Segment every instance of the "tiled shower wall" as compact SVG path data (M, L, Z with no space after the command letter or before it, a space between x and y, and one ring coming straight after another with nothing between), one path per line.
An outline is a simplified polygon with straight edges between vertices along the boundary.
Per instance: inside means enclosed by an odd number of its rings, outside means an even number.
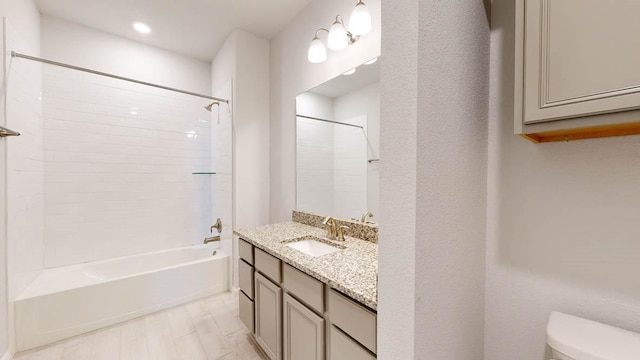
M201 243L212 223L211 204L212 175L195 175L191 173L211 171L211 114L204 109L207 100L48 65L43 68L44 146L45 165L44 169L45 267L53 267Z
M44 195L43 172L44 168L43 153L43 123L41 97L42 83L41 64L13 59L7 53L7 78L6 117L7 127L20 132L22 136L7 138L7 218L9 297L11 299L34 278L40 273L43 267L44 244L43 239L43 203ZM22 52L30 52L34 49L7 21L5 38L7 49Z
M338 119L343 122L360 126L364 128L351 127L343 125L333 125L335 145L333 151L334 175L334 187L333 191L334 201L334 210L332 214L337 217L346 219L357 218L367 210L367 144L366 140L367 116L360 116L349 119Z
M334 199L332 195L334 191L334 132L332 124L317 121L303 118L297 118L297 184L298 188L297 195L297 205L299 210L325 215L333 214L334 206Z

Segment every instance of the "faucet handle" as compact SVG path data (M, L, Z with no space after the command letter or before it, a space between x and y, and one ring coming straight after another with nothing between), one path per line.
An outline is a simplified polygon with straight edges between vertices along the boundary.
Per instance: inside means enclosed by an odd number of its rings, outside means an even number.
M220 218L219 217L216 221L216 223L210 227L210 232L213 233L213 229L217 229L218 233L221 233L222 229L222 225L223 226Z
M345 237L345 232L349 230L349 227L347 226L342 225L337 228L337 236L338 240L343 241L345 241L344 235Z

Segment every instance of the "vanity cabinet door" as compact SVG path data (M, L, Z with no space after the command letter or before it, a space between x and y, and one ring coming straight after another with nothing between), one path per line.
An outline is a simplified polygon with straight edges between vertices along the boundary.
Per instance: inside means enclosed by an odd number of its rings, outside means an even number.
M640 74L637 70L640 59L640 42L635 34L640 33L640 22L637 15L640 11L640 1L562 0L517 0L516 17L516 72L517 76L516 91L521 93L516 101L516 113L522 113L520 126L530 124L598 115L604 121L598 125L607 125L605 114L617 113L640 109ZM581 120L582 126L594 126L593 119ZM559 121L555 127L564 127ZM633 121L638 121L637 112Z
M283 331L284 343L284 360L323 360L325 344L324 337L324 320L288 294L284 294L284 327Z
M255 276L254 298L255 308L255 334L257 342L265 352L271 360L282 360L282 319L281 315L282 303L282 292L281 288L256 271Z

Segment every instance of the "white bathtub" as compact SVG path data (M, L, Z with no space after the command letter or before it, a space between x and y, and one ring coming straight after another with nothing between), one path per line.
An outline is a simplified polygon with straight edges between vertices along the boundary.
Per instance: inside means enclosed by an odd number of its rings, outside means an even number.
M229 256L218 250L216 256L211 256L215 247L200 245L88 263L45 270L25 289L15 301L16 339L18 351L30 349L177 305L225 291L229 288Z

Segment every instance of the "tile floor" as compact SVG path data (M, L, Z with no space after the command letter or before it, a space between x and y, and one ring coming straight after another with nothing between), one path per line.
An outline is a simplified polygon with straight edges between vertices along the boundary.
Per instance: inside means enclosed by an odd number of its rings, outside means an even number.
M265 359L251 339L247 330L237 317L238 307L237 298L238 294L224 293L193 302L69 339L41 348L17 354L14 360L174 360L261 360Z

